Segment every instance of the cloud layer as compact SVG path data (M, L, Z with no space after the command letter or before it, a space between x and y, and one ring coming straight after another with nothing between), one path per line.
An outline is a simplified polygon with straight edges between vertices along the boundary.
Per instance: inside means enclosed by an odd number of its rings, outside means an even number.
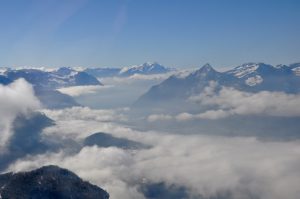
M57 153L50 153L23 158L10 166L9 170L16 171L31 169L48 164L55 164L72 170L84 178L104 188L110 193L112 198L123 198L127 199L143 198L138 188L142 183L153 182L164 182L168 185L173 184L186 187L190 195L207 197L214 196L230 190L231 198L238 199L242 198L247 199L253 198L272 199L297 199L300 193L298 183L300 179L299 167L300 163L300 146L298 141L290 142L262 142L252 138L193 135L176 135L150 131L142 132L110 122L99 119L98 121L85 116L79 117L67 111L49 113L52 119L58 119L56 126L48 128L44 133L59 137L75 138L79 140L97 131L107 132L117 137L121 137L134 140L153 147L145 149L130 151L114 147L100 148L95 146L82 148L79 153L71 154L61 151ZM86 108L86 112L93 111ZM93 115L89 113L84 115Z
M199 95L189 97L189 101L197 104L197 106L206 107L206 111L197 114L185 112L176 115L162 114L155 114L149 115L147 119L149 122L174 120L179 121L184 121L200 119L207 119L214 120L236 115L259 115L270 116L293 117L300 117L300 94L288 94L281 92L277 92L263 91L255 93L245 92L234 89L233 88L223 87L218 91L216 82L210 82L209 86L205 88L203 92Z
M194 96L189 99L202 105L217 106L216 110L210 110L198 115L199 118L203 118L214 119L225 117L231 115L248 115L263 114L273 116L280 116L289 117L300 116L300 95L294 94L288 94L281 92L277 92L263 91L256 93L251 93L235 90L237 89L223 87L219 92L215 92L216 83L211 83L209 87L203 93L198 96Z

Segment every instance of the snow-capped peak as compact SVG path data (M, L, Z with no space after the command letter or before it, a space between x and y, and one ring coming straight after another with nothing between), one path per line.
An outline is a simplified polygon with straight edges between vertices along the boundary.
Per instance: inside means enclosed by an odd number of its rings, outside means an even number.
M145 63L140 65L136 65L122 68L119 73L119 74L124 75L132 75L137 73L138 74L155 74L164 73L169 71L169 69L168 69L156 62L147 62Z

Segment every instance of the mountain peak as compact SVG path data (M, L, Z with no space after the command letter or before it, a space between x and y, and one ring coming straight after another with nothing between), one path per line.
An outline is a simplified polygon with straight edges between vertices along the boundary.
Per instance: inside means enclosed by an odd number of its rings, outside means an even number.
M213 73L217 73L216 72L212 66L208 63L204 65L198 70L194 72L196 73L193 73L197 75L198 74L204 75L205 73L205 75Z
M214 79L218 73L211 65L207 63L207 64L204 65L199 69L192 73L188 76L186 77L188 78L205 79Z
M126 67L122 68L119 74L123 75L124 76L130 76L136 74L156 74L169 72L170 69L167 68L163 66L156 62L146 62L140 65L136 65L128 67Z
M206 70L206 72L214 70L212 71L215 71L212 66L208 63L207 63L201 67L200 70L201 71L205 72Z
M147 66L160 65L158 62L146 62L141 65L143 66Z

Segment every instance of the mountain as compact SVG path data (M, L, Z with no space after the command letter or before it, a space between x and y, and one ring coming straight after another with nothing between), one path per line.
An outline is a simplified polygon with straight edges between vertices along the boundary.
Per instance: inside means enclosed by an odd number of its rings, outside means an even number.
M147 62L143 64L142 65L126 67L122 68L122 69L119 73L120 76L130 76L136 74L141 74L145 75L158 74L169 72L172 70L170 69L165 67L155 62L154 63L148 62Z
M75 106L82 106L74 100L72 97L66 94L64 94L56 90L52 89L46 89L38 87L36 87L34 88L35 94L44 107L50 109L54 109L69 108Z
M295 75L300 76L300 63L293 63L295 64L291 64L287 67L290 67L294 73Z
M161 83L150 88L150 90L140 97L135 104L136 106L143 105L157 105L165 102L168 103L171 101L180 100L187 100L188 97L199 94L208 86L211 81L217 82L218 87L225 86L248 92L269 91L280 91L288 93L300 93L300 81L299 70L300 64L293 64L288 66L284 65L274 66L262 63L247 63L224 72L219 72L214 69L208 64L184 77L177 75L173 75Z
M138 142L137 142L123 138L118 138L106 133L98 132L100 133L95 133L85 138L83 143L85 147L86 146L91 146L95 145L101 147L116 147L126 149L138 149L147 147Z
M187 98L194 93L200 92L207 86L208 86L210 81L219 79L221 77L221 73L215 71L208 63L201 68L199 70L195 71L184 77L177 75L173 75L168 78L161 83L150 88L151 89L139 98L135 105L144 105L146 104L151 105L163 103L165 102L168 103L171 101L182 100Z
M4 72L3 75L10 80L13 81L19 78L23 78L30 83L36 87L47 89L55 89L63 87L75 86L90 85L102 85L95 77L84 72L78 71L67 67L63 67L53 71L47 71L35 69L9 69Z
M121 68L88 68L83 71L85 72L96 77L100 78L107 77L111 77L118 76L120 71L121 71Z
M33 85L34 90L36 95L42 103L45 108L55 109L58 108L65 108L79 105L72 97L62 93L56 90L56 89L64 87L76 86L93 85L103 85L95 77L85 72L75 70L71 68L67 67L62 67L53 71L49 71L38 69L12 69L8 68L2 71L0 77L0 84L7 85L15 80L20 78L24 78L28 82Z
M5 85L6 85L12 82L12 81L5 76L4 75L0 75L0 84Z
M283 65L274 66L262 63L247 63L226 72L227 74L232 75L237 78L236 82L238 82L240 90L251 91L256 92L265 90L266 91L280 91L288 93L300 93L299 85L300 81L300 77L294 71L296 67L292 67Z
M83 199L81 198L90 199L108 199L109 195L106 191L81 179L75 174L69 170L60 168L56 166L45 166L38 169L32 171L26 172L12 173L0 174L0 198L5 199L9 199L13 198L20 199L37 199L41 198L46 199Z
M98 78L113 77L126 77L131 76L137 74L148 75L155 74L159 74L169 72L172 70L169 68L167 68L155 62L154 63L148 62L145 63L140 65L136 65L127 67L119 68L88 68L83 71Z
M53 146L49 143L42 139L42 135L41 134L44 128L54 125L54 122L45 115L39 112L32 112L27 115L19 114L14 120L11 129L12 134L6 147L7 151L4 153L0 153L0 171L7 168L6 167L17 159L29 155L40 154L52 149Z

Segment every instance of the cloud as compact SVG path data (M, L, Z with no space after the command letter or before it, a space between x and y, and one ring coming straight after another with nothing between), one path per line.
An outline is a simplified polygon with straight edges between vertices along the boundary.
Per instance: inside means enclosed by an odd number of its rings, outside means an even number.
M104 86L94 85L90 85L88 86L78 86L66 87L58 89L59 92L72 96L77 96L89 94L93 94L96 93L101 92L101 90L107 89L113 86Z
M15 171L32 169L47 164L55 164L73 170L81 177L99 185L108 191L112 198L143 198L138 191L138 187L143 181L156 182L164 182L186 187L192 195L208 197L216 196L224 191L230 191L233 198L249 198L253 196L266 199L278 199L282 198L293 199L298 198L300 190L296 183L300 180L300 174L298 170L300 165L299 152L299 143L278 143L274 142L263 143L251 138L235 138L173 135L151 133L146 135L144 141L155 145L151 149L136 151L132 153L113 147L108 148L88 147L83 148L78 154L68 156L61 152L29 157L18 161L9 169Z
M169 73L157 74L146 75L142 74L136 74L126 77L116 77L102 78L101 81L102 82L105 84L113 85L124 84L129 84L127 85L135 84L139 82L159 83L161 81L168 78L170 76L174 74L176 72L167 72Z
M230 115L230 113L225 111L221 109L217 110L209 110L203 113L198 114L182 113L179 114L175 116L175 119L178 121L185 121L197 119L209 119L213 120L222 118L226 117Z
M56 122L56 125L49 127L44 130L43 134L47 136L56 137L56 139L74 139L79 140L92 134L98 132L110 132L115 127L114 123L119 122L123 122L127 120L126 116L122 113L127 111L127 109L108 110L95 109L91 109L87 107L74 107L57 110L50 110L48 109L40 110L44 113L50 118ZM119 131L117 127L115 131Z
M26 115L30 112L39 108L40 104L39 100L35 97L34 92L32 86L23 79L19 79L8 85L0 85L0 118L1 116L0 125L0 134L1 132L0 148L3 149L9 140L13 132L11 132L12 124L14 120L17 116L21 114Z
M126 108L124 109L115 109L117 110L109 109L92 109L88 107L70 107L72 108L68 108L57 110L46 109L42 110L40 110L46 114L46 115L55 120L84 120L84 121L89 120L101 122L118 121L126 121L127 119L122 113L122 112L127 110Z
M221 118L232 115L252 115L261 114L265 115L276 116L291 117L300 116L300 94L288 94L281 92L277 92L263 91L255 93L244 92L231 88L224 87L218 92L213 92L216 86L215 83L211 83L209 88L208 86L204 93L203 93L198 96L193 96L189 99L191 100L200 104L200 105L217 106L216 110L210 110L206 112L196 115L196 117L203 118L212 119L216 119Z
M147 119L147 121L151 122L160 121L166 121L171 120L174 118L170 115L164 114L151 114L153 115L149 115Z
M70 154L63 151L56 153L49 153L41 155L29 156L19 160L10 166L9 171L18 171L31 169L49 164L55 164L72 170L84 179L101 186L109 192L112 198L143 198L138 188L141 183L148 182L164 182L168 185L174 184L185 187L191 195L208 197L216 195L230 190L231 198L236 199L242 198L247 199L253 198L274 199L297 199L300 193L298 183L300 179L299 167L300 163L300 149L299 141L287 142L263 142L250 137L230 137L195 135L179 135L150 131L142 132L111 122L98 121L86 116L77 116L66 111L56 111L57 113L49 112L56 121L57 125L49 128L44 132L54 135L57 131L60 137L76 137L80 140L94 132L101 131L110 133L114 136L134 140L153 147L145 149L130 151L112 147L107 148L91 147L85 147L75 154ZM86 109L87 112L92 110Z

